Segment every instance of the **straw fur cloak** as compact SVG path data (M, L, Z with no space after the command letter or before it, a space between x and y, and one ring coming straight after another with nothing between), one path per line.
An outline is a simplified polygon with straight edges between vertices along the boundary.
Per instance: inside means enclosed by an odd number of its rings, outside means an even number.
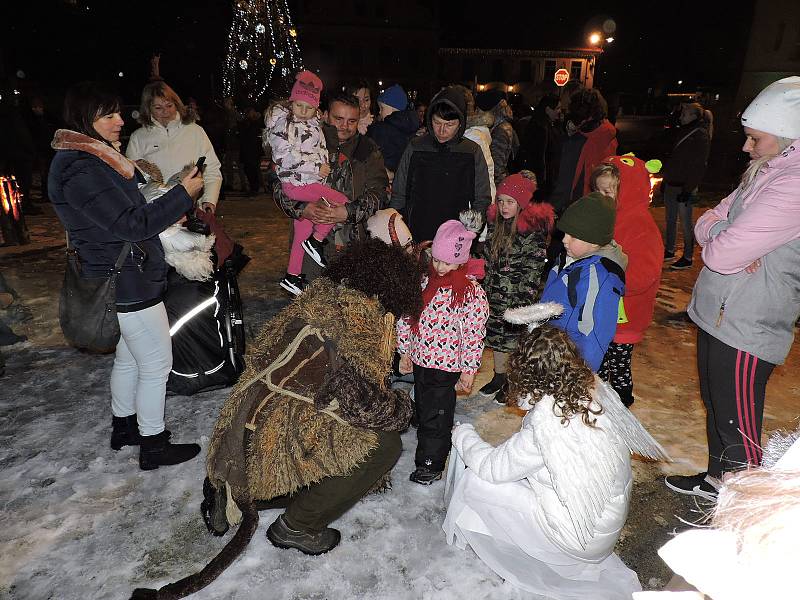
M325 477L346 475L376 447L378 437L370 430L399 431L407 428L411 413L410 397L402 391L389 389L387 378L395 345L393 314L385 312L378 300L324 278L318 278L304 293L265 326L248 356L247 368L222 410L212 435L207 462L208 478L217 489L226 482L235 502L265 500L292 493Z

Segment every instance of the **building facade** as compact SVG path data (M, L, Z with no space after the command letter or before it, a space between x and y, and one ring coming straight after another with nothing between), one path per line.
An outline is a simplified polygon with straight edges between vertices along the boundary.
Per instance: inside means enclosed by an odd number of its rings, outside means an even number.
M570 81L578 81L587 88L593 87L597 60L603 50L597 48L573 48L549 50L455 48L440 48L439 53L439 79L443 82L457 82L479 90L498 88L508 92L519 93L530 102L543 92L556 89L554 73L561 68L568 70Z
M757 0L755 7L749 41L736 100L737 107L742 108L762 89L776 80L793 75L800 75L800 2L796 0Z

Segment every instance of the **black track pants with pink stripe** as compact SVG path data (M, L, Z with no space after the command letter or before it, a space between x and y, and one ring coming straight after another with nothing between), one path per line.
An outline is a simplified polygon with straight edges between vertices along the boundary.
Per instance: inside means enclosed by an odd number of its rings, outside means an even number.
M697 360L701 396L707 411L707 434L709 455L708 474L718 478L725 472L738 470L750 465L760 465L762 452L760 441L766 385L775 365L762 360L753 355L725 344L699 328L697 346Z

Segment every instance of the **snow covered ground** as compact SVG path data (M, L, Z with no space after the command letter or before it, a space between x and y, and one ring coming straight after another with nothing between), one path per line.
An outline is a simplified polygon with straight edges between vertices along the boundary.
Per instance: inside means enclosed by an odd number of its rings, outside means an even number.
M15 394L4 388L0 411L3 415L0 495L4 509L0 531L0 595L9 598L126 598L134 587L162 585L204 565L230 538L213 538L206 530L199 513L204 466L203 454L189 463L145 473L138 469L136 449L111 450L108 445L110 415L107 386L112 357L90 357L68 349L43 350L20 346L8 362L10 371L25 363L26 371L18 376ZM447 546L440 527L443 517L442 483L426 488L406 480L413 467L414 430L404 434L404 452L394 472L394 489L384 494L369 496L335 524L343 533L342 545L318 559L274 548L264 537L265 529L281 511L262 511L260 528L244 555L215 583L195 596L198 600L228 598L510 598L512 591L471 553ZM187 398L168 398L168 426L177 440L199 440L205 452L211 428L228 391L221 390Z
M7 360L7 375L0 380L0 599L126 599L135 587L155 587L176 580L203 567L229 539L210 536L199 514L208 437L228 390L213 391L190 398L174 397L167 399L167 423L176 441L199 441L204 452L190 463L143 473L137 466L138 449L111 450L108 381L112 358L85 355L65 346L58 330L56 308L64 254L57 252L1 262L0 268L32 314L32 320L13 326L31 340L1 349ZM262 511L260 527L246 551L214 584L192 597L198 600L279 598L296 600L470 598L499 599L525 597L503 582L470 552L447 546L441 528L444 512L442 483L427 488L408 482L416 440L412 429L403 436L405 450L393 474L393 490L366 498L333 525L343 532L342 544L327 555L315 558L272 547L263 533L280 511ZM677 461L671 465L634 465L636 480L628 525L624 532L619 554L636 569L645 587L660 588L667 582L655 551L681 518L693 518L687 507L676 502L659 481L660 471L689 473L702 468L705 454L704 412L697 393L693 328L681 316L698 268L678 273L665 271L652 328L634 353L635 413ZM225 224L254 259L240 279L251 334L285 303L276 283L285 267L288 225L268 202L230 198L226 205ZM773 374L767 391L766 431L795 425L800 398L800 351L795 347L787 363ZM519 428L520 416L476 397L459 400L457 419L471 422L495 444ZM490 378L491 360L488 351L475 390Z

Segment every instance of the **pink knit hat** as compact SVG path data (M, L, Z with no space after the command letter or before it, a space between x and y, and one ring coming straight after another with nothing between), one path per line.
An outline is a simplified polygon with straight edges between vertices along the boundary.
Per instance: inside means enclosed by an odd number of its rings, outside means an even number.
M316 75L309 71L305 70L298 73L294 84L291 93L289 100L294 101L304 101L314 107L318 107L320 102L320 97L323 87L321 79Z
M536 189L536 184L530 179L518 173L509 176L504 179L497 188L496 193L498 196L502 194L510 197L517 201L521 211L525 209L530 204L533 194Z
M467 229L459 220L448 220L439 227L434 238L432 245L432 255L435 259L452 264L466 264L470 257L470 251L472 240L476 237L476 233Z

